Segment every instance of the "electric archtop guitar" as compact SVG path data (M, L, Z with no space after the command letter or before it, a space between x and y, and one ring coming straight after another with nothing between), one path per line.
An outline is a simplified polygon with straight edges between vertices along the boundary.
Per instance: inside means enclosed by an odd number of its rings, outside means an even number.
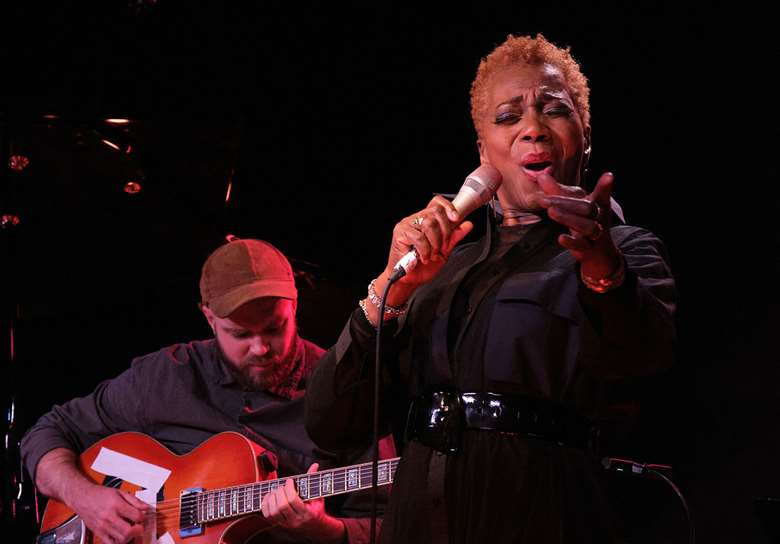
M370 488L372 484L372 463L366 463L278 479L275 472L265 470L259 461L265 450L245 437L235 432L226 432L215 435L187 454L178 456L155 440L141 433L125 432L110 436L94 444L79 456L79 464L84 473L96 483L129 491L155 507L145 527L144 544L194 544L243 543L254 534L269 528L261 513L263 498L290 478L294 480L299 494L304 501ZM45 510L36 544L77 544L98 543L79 517L63 503L50 498ZM399 457L379 461L377 485L392 484Z

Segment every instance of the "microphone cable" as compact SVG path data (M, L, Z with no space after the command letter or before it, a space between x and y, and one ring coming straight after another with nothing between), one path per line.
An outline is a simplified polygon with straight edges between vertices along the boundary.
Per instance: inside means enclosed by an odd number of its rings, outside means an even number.
M387 297L392 285L407 273L403 268L399 268L388 280L381 297L378 320L376 327L376 339L373 400L373 435L371 505L370 544L376 544L376 529L378 482L379 442L379 413L380 405L379 401L380 391L381 353L381 338Z
M690 509L687 502L678 486L661 471L670 471L673 467L666 465L640 463L635 461L610 457L604 457L602 460L602 466L607 470L612 470L616 472L622 473L626 472L641 477L651 477L662 481L670 486L680 501L684 511L688 527L688 540L689 544L695 544L695 528Z

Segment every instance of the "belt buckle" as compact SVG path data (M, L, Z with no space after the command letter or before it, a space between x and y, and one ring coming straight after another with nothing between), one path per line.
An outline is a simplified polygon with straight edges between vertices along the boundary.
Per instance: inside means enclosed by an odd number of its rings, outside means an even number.
M519 432L514 424L516 418L512 415L517 411L512 409L500 395L492 393L465 392L461 396L462 400L466 427L487 430L493 430L508 434L515 434Z
M463 412L459 393L453 389L437 389L428 391L419 397L411 404L407 422L406 433L407 439L412 438L429 447L441 453L452 454L459 452L463 421Z

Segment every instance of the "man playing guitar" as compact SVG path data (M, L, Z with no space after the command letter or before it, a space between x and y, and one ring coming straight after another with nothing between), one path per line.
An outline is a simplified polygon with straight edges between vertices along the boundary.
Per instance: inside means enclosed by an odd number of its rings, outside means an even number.
M101 383L90 395L55 406L23 436L22 457L40 492L70 508L101 543L125 543L149 533L144 521L156 507L174 503L169 492L175 480L163 457L115 451L105 446L89 458L90 466L80 466L79 454L112 434L133 431L152 437L177 456L188 454L211 437L229 430L238 433L260 447L247 450L260 475L290 476L370 460L369 451L330 453L315 447L303 428L303 398L307 380L324 350L298 336L296 321L297 292L290 263L278 249L260 240L235 240L216 249L204 263L200 281L201 309L215 335L212 339L174 345L135 359L130 368L116 378ZM197 522L224 511L249 512L251 507L261 508L264 531L254 542L368 542L370 498L368 492L345 493L353 489L345 482L343 491L327 499L304 501L290 478L250 504L251 495L216 495L212 503L198 502ZM151 542L222 542L224 535L197 536L181 527L158 526ZM222 465L226 473L231 469L230 451L209 453L212 473ZM392 438L387 437L379 449L383 459L393 455ZM194 468L192 487L202 486L204 477ZM137 484L136 493L114 484L119 481ZM38 542L60 542L56 538L40 536ZM328 495L320 480L317 497ZM380 492L380 512L386 498ZM181 499L176 514L182 517ZM244 530L241 539L253 534Z

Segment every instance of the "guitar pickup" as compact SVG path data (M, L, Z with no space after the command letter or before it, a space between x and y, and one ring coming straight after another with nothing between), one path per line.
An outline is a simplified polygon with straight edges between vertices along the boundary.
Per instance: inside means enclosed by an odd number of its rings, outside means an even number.
M180 538L187 538L201 535L205 532L203 524L199 522L198 504L197 499L199 494L203 492L205 488L189 488L181 491L179 499L180 503L179 528L179 534Z

